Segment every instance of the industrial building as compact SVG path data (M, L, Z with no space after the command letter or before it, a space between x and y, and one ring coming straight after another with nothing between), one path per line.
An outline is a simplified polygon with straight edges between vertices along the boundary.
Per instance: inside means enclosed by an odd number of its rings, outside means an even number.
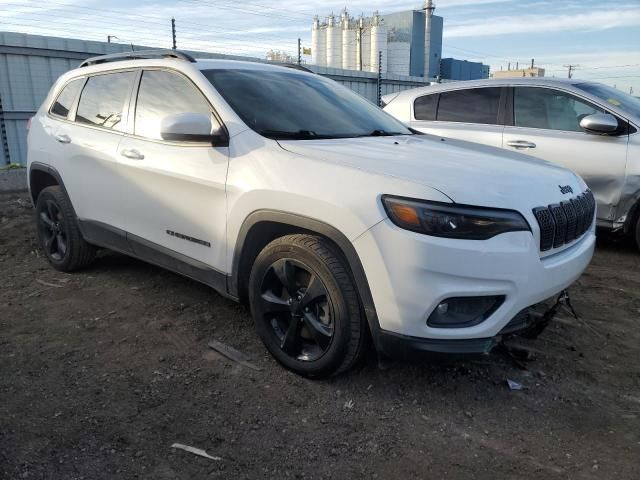
M473 80L489 78L490 71L490 67L479 62L472 62L465 60L461 60L453 58L443 58L440 63L440 78L444 80Z
M71 69L75 68L85 59L94 56L125 51L151 48L143 46L91 41L8 32L0 32L0 166L13 163L26 165L26 146L27 122L35 113L53 84L60 75ZM379 79L377 73L313 66L306 66L318 74L326 76L348 87L374 103L378 96L425 85L424 78L386 74ZM222 58L249 61L264 62L264 59L188 51L195 58Z
M375 12L372 17L366 18L362 16L356 19L350 16L346 8L339 17L331 14L322 23L317 15L312 22L312 64L325 67L374 72L381 72L390 74L434 78L439 75L442 46L443 18L433 14L435 7L432 1L427 0L423 9L398 12L384 15Z
M495 71L492 75L493 78L510 78L533 77L545 77L545 69L543 68L532 66L533 67L522 69L517 68L515 69L508 68L507 70L503 70Z

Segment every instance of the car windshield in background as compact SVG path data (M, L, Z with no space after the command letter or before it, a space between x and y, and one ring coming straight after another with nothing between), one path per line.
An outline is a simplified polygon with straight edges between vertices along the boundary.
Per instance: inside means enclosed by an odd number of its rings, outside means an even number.
M410 131L401 123L360 96L330 80L318 76L296 72L239 69L233 70L202 70L205 76L246 124L259 134L268 138L302 140L336 138L349 138L367 136L412 135Z
M598 97L609 104L620 108L639 118L640 116L640 99L636 98L617 89L598 83L581 83L574 86L582 90Z

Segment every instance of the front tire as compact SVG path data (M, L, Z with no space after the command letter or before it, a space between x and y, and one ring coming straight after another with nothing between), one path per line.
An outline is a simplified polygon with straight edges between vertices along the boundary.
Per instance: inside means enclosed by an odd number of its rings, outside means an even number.
M366 324L352 279L344 260L332 244L323 238L310 235L296 234L278 238L266 246L258 256L253 266L249 283L249 297L251 309L257 331L266 347L276 360L290 370L308 377L324 377L346 371L360 359L366 347Z
M37 230L37 240L49 262L55 269L65 272L71 272L86 266L92 261L95 255L95 248L84 240L78 226L76 217L70 201L60 186L51 186L42 190L37 199L35 211L35 218Z

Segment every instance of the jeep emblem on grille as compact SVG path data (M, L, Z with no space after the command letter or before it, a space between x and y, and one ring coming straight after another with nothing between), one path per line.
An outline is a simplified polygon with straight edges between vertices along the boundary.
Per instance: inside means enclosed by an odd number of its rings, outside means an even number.
M558 186L562 194L574 193L573 192L573 190L571 186L567 185L564 186L560 185Z

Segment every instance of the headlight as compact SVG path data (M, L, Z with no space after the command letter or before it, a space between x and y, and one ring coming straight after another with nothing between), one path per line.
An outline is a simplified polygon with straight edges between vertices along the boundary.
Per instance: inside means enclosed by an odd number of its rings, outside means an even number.
M485 240L505 232L522 231L531 231L530 226L522 215L518 211L416 200L407 198L383 195L382 202L389 218L399 227L416 232L439 237L462 239Z

